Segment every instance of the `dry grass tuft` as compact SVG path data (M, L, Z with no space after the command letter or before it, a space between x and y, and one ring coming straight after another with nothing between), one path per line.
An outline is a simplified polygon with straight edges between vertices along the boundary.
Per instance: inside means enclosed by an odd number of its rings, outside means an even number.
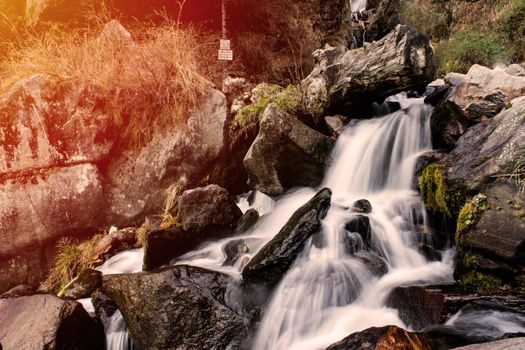
M185 122L189 110L196 104L204 90L210 83L199 73L198 36L193 30L180 28L175 22L167 20L162 26L152 27L139 25L131 32L133 40L104 39L101 35L102 25L97 30L77 31L60 27L51 27L42 33L29 35L21 42L12 42L6 58L0 64L0 90L4 91L18 81L34 74L43 73L63 79L70 79L90 84L104 100L104 110L110 115L121 132L121 138L131 144L140 145L149 139L154 129ZM98 33L92 36L87 33Z
M99 234L94 236L90 239L79 244L70 238L64 238L59 241L57 245L57 255L54 265L45 281L42 284L40 288L48 292L56 293L60 290L70 281L75 278L78 274L86 269L94 267L97 262L93 257L94 249L103 236Z

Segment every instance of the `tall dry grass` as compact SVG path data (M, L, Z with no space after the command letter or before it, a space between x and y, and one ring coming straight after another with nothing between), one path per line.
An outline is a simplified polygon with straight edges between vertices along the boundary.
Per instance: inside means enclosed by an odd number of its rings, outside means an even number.
M197 102L205 89L210 83L199 72L199 61L203 58L198 48L206 42L191 28L181 28L176 22L167 20L160 26L150 26L138 24L131 30L132 41L117 36L117 39L102 35L103 25L87 30L72 30L65 27L54 26L41 33L31 33L21 42L11 42L5 59L0 64L0 90L5 91L18 81L33 75L43 73L61 79L66 79L88 84L92 86L98 97L102 97L106 113L111 116L121 132L121 138L132 145L141 145L151 137L153 130L184 121L188 113Z

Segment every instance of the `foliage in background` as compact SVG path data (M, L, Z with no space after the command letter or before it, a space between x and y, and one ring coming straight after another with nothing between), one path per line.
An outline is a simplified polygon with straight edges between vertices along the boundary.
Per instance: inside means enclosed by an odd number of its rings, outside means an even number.
M441 1L425 0L415 0L411 1L404 1L401 6L400 17L403 24L409 25L417 29L420 33L424 34L431 39L438 39L447 38L450 33L452 18L452 1L446 0Z
M502 18L500 27L500 31L506 39L508 44L512 50L512 58L516 61L525 60L525 0L512 0L508 6L507 9Z
M453 72L466 73L472 65L479 64L484 66L491 67L498 63L505 63L509 60L509 55L503 41L495 34L488 34L475 30L470 31L465 31L453 34L448 41L440 43L436 50L436 57L438 65L438 74L445 74L449 72Z

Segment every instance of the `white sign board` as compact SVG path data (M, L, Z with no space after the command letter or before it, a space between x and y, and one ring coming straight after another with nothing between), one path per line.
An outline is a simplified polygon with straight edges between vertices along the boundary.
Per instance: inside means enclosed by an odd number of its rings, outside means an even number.
M220 39L220 50L230 50L231 48L230 44L231 46L230 40L224 39Z
M224 50L220 49L222 50L218 50L218 58L219 60L232 61L233 59L233 51L231 50Z

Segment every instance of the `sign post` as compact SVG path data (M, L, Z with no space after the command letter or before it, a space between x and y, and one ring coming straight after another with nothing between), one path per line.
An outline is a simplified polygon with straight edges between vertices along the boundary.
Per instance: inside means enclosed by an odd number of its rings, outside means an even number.
M218 53L218 60L225 61L233 61L233 50L231 50L231 44L230 40L226 39L227 38L226 15L226 5L225 7L226 0L221 0L221 4L222 26L222 39L220 39L220 43Z

